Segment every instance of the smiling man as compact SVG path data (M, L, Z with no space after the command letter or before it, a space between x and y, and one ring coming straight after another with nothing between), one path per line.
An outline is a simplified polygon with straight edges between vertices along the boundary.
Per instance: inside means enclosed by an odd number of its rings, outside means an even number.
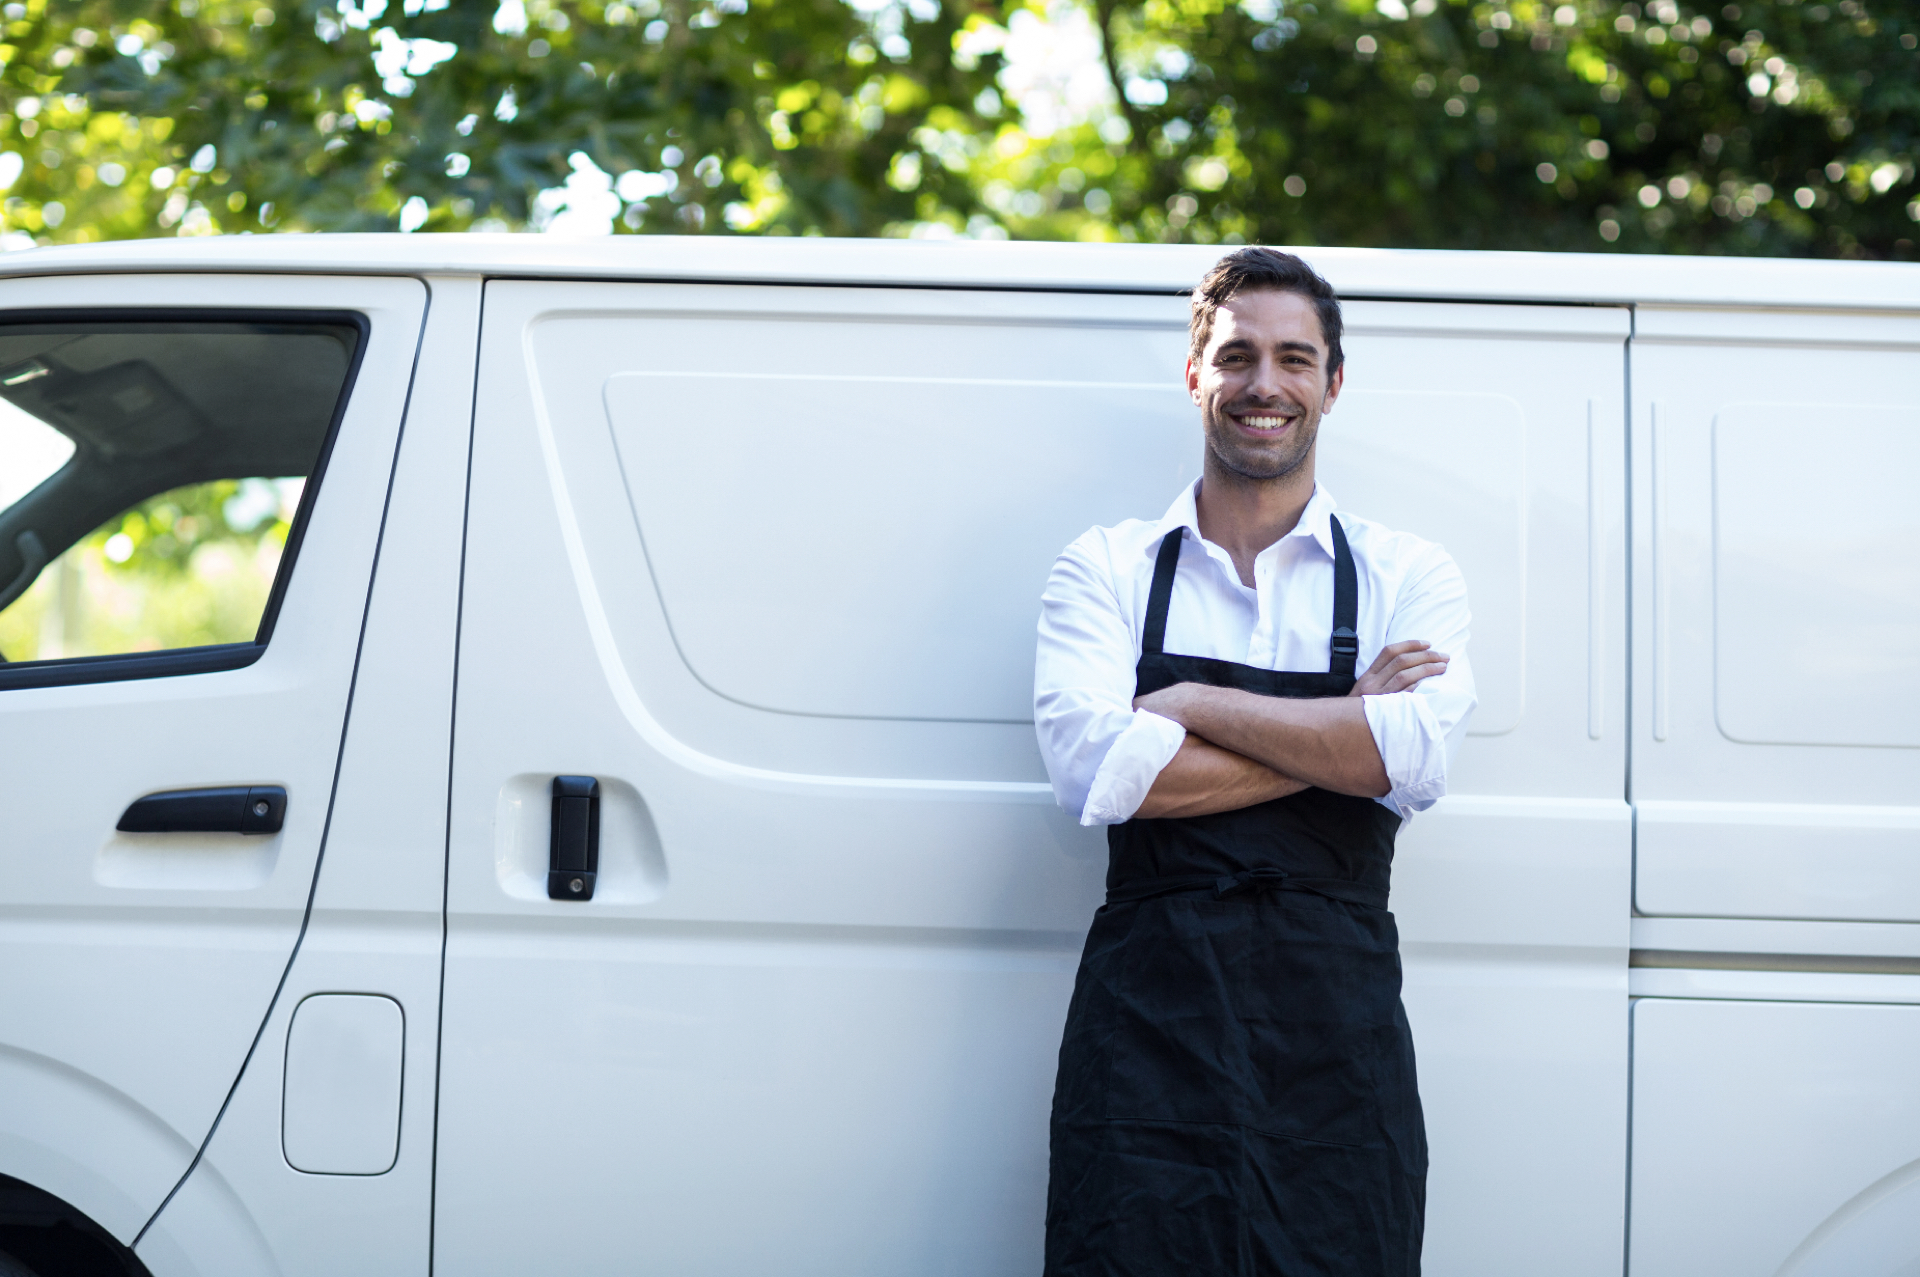
M1428 1159L1387 886L1395 837L1403 822L1444 794L1449 760L1476 701L1465 653L1470 618L1461 574L1438 545L1341 512L1315 477L1316 438L1344 383L1340 307L1331 287L1296 256L1250 247L1224 257L1193 292L1187 383L1206 438L1202 477L1156 522L1137 520L1083 534L1056 562L1043 599L1036 679L1037 733L1059 801L1085 823L1109 826L1108 894L1087 939L1062 1045L1052 1120L1046 1256L1049 1277L1418 1274Z

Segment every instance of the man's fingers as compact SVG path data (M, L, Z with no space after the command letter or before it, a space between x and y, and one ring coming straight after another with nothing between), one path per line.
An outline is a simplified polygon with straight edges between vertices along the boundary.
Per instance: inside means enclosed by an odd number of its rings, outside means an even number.
M1429 651L1421 651L1397 656L1383 668L1370 671L1369 680L1387 682L1411 670L1425 670L1430 674L1443 671L1447 666L1449 659L1446 654Z
M1382 648L1371 664L1369 672L1378 672L1394 660L1406 654L1425 650L1429 645L1421 640L1405 640Z
M1394 692L1406 690L1424 679L1444 673L1448 663L1443 659L1400 671L1387 683L1387 692Z
M1422 640L1403 640L1380 649L1366 673L1357 681L1349 694L1357 696L1383 694L1406 690L1423 679L1445 672L1450 659L1447 653L1432 650L1430 644Z

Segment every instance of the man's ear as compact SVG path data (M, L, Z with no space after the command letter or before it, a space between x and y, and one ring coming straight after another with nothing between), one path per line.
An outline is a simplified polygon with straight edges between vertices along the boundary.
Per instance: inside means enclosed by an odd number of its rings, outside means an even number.
M1336 369L1329 379L1327 391L1324 397L1322 410L1323 414L1331 412L1343 386L1344 374L1344 365Z
M1185 379L1190 397L1196 405L1201 405L1201 397L1199 387L1199 373L1190 354L1185 363Z

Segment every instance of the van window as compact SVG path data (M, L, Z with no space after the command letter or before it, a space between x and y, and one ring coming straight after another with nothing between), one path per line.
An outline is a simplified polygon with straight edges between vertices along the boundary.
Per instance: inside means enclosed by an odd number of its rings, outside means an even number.
M190 316L56 316L0 322L0 659L0 687L235 668L256 658L268 637L362 340L357 316Z

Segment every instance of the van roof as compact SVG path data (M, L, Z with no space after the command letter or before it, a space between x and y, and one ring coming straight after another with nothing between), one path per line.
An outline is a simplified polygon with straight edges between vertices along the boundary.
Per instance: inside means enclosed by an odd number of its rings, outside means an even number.
M1186 291L1225 249L1217 246L651 235L569 238L532 234L281 234L129 240L93 245L43 247L0 255L0 278L55 274L193 271L484 275L489 277L734 282L1137 292ZM1741 257L1304 248L1296 250L1326 275L1344 297L1609 304L1920 310L1920 264Z

